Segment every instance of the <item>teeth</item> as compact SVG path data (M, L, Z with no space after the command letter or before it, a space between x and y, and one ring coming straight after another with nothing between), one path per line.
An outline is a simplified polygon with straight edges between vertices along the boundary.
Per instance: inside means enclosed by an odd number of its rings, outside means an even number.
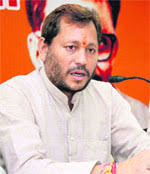
M72 75L77 76L85 76L83 74L79 73L72 73Z

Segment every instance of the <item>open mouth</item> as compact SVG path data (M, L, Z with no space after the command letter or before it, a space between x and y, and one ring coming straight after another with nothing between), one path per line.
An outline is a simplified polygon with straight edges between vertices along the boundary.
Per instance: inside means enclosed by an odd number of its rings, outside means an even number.
M79 77L84 76L86 75L82 73L71 73L71 75Z
M73 79L80 81L84 79L86 77L87 73L84 71L80 71L82 70L78 71L75 71L70 73Z

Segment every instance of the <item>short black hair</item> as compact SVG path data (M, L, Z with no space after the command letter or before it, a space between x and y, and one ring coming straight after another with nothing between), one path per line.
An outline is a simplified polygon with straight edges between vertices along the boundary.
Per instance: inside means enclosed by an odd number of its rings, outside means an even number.
M54 37L59 33L60 29L60 21L63 16L65 16L72 22L77 22L83 24L90 23L88 22L93 22L94 25L97 33L97 40L99 45L101 40L102 31L98 15L95 10L90 10L82 6L75 4L64 4L66 5L62 5L51 12L45 19L42 26L41 32L41 36L45 38L45 44L46 42L49 46L51 44Z

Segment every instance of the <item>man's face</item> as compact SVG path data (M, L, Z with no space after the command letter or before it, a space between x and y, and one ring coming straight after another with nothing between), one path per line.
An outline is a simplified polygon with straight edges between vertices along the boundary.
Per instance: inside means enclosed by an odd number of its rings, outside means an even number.
M94 74L96 67L98 56L98 46L97 35L95 27L93 23L92 22L85 24L86 23L73 22L69 21L67 17L62 17L61 21L60 22L60 31L57 35L53 40L50 46L48 46L47 52L44 61L46 73L50 81L56 86L60 89L65 92L76 92L81 90L85 88L90 80Z
M102 27L103 37L103 41L99 46L99 57L96 70L96 75L100 76L105 81L107 81L108 77L111 75L113 59L115 57L117 49L117 42L115 42L115 40L113 36L115 36L115 30L113 26L113 24L111 10L109 3L105 0L69 0L69 2L70 3L74 3L90 7L96 9L99 14L100 19ZM67 3L68 1L60 0L55 0L55 2L50 1L52 0L47 0L44 12L45 16L46 16L54 9L64 3ZM36 65L38 58L39 60L38 55L36 51L37 50L35 47L36 44L33 38L32 39L32 46L29 42L30 45L28 46L30 50L30 55L34 64L35 65ZM109 33L109 37L108 35Z

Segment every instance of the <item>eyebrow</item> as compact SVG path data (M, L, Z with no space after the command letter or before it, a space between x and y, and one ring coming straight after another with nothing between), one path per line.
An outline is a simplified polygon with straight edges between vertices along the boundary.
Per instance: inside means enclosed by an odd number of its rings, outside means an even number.
M78 41L74 40L70 40L65 43L73 43L78 45L82 45L83 44ZM87 44L86 40L85 42L87 45L88 46L93 46L97 48L98 48L98 45L96 41L96 43L92 42L88 44ZM84 41L83 40L83 42L84 42Z

